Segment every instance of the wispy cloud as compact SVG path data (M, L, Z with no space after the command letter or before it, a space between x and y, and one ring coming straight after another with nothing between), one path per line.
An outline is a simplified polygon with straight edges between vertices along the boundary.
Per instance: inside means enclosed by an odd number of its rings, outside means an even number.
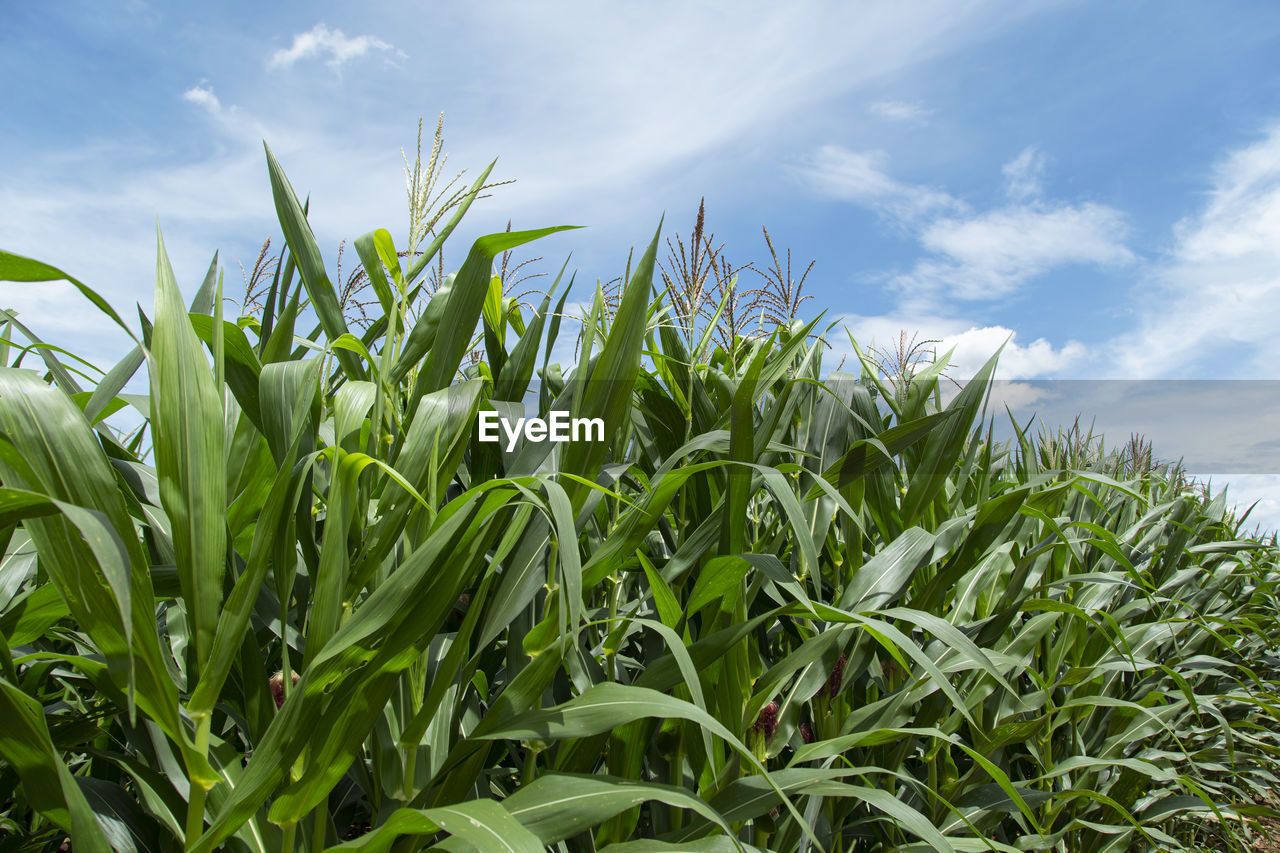
M880 100L870 104L867 109L868 115L892 121L907 122L922 122L933 115L934 111L917 102L910 102L895 100Z
M251 257L265 235L274 231L261 142L267 139L300 192L311 195L312 226L328 254L342 238L404 223L397 147L412 141L412 117L445 111L449 161L476 168L501 154L494 178L520 181L471 209L458 240L503 227L510 216L520 228L562 221L592 225L590 230L556 237L555 252L573 250L575 264L592 276L618 262L619 251L651 230L660 212L705 195L738 191L771 158L787 157L793 129L863 88L988 38L1031 14L1014 0L980 0L962 5L936 0L906 6L893 0L871 0L855 9L823 0L798 0L790 5L742 0L743 15L725 16L715 7L664 0L651 7L560 17L517 0L495 0L494 5L460 8L432 22L406 12L396 35L322 23L301 33L286 29L269 49L249 44L237 33L234 45L260 52L261 61L242 62L229 50L180 104L204 115L212 129L157 125L146 130L155 157L141 157L132 139L124 156L69 142L60 151L34 150L0 185L0 226L7 248L54 261L92 282L116 305L149 304L157 213L184 286L200 278L214 248L222 248L224 262ZM432 44L414 78L429 74L432 86L418 86L381 60L396 57L396 45ZM56 307L17 295L5 301L60 322L77 316L81 303L71 294ZM281 73L327 62L348 76L340 87L333 74ZM732 44L740 61L727 65L705 49L709 42ZM901 205L929 208L929 196L908 188ZM329 2L322 9L332 20L343 8Z
M373 52L385 52L404 59L404 53L385 41L371 35L347 36L339 29L331 30L321 21L308 31L295 35L290 48L275 50L268 62L268 68L288 67L303 59L324 57L327 65L335 67Z
M901 183L886 172L887 156L881 151L858 152L836 145L825 145L792 171L819 193L865 206L898 221L911 223L932 214L965 208L964 204L945 192L924 186Z
M1127 378L1177 376L1212 365L1217 378L1241 375L1253 378L1280 378L1280 338L1275 334L1280 325L1280 125L1273 125L1255 142L1231 152L1211 171L1208 201L1202 211L1179 222L1174 230L1174 246L1135 294L1138 319L1137 329L1114 343L1110 360L1117 372Z
M1016 157L1001 168L1005 181L1005 191L1007 196L1015 202L1020 202L1039 197L1043 192L1042 181L1045 165L1045 155L1034 146L1029 146Z

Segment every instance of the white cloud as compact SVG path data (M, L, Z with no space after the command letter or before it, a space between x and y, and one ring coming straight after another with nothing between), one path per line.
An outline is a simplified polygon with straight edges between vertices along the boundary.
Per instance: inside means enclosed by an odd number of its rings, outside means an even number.
M913 122L922 122L933 114L933 110L926 108L918 102L909 102L894 100L882 100L874 102L868 106L867 111L870 115L892 121Z
M998 363L997 376L1005 379L1030 378L1059 374L1082 361L1087 351L1083 343L1072 340L1057 348L1045 338L1038 338L1025 344L1017 343L1017 333L1007 327L997 326L971 327L958 334L944 337L944 345L956 347L952 360L955 375L959 377L973 376L1001 345L1005 344Z
M240 278L233 259L237 236L256 233L258 242L275 230L261 159L213 165L121 170L98 183L69 187L31 179L0 188L0 232L5 235L5 248L53 264L99 291L126 321L135 316L134 302L151 315L156 257L156 229L158 217L180 285L189 293L198 285L215 250L221 248L228 293L235 293ZM0 306L15 308L35 332L82 355L111 364L125 353L126 337L75 289L64 283L17 284L0 282ZM245 241L245 262L252 262L251 239Z
M1280 124L1270 128L1262 140L1231 153L1213 169L1214 184L1208 206L1198 218L1180 222L1175 231L1180 238L1179 259L1187 263L1211 263L1229 261L1262 253L1273 255L1280 249Z
M407 15L393 36L398 44L432 44L411 76L360 59L392 57L395 48L375 35L354 35L323 24L262 51L263 62L240 62L235 50L184 98L204 110L212 129L185 135L173 126L148 127L149 137L100 148L101 140L69 141L59 150L32 150L0 186L0 229L7 249L56 263L98 288L118 307L150 303L157 213L184 289L193 289L216 247L234 279L236 256L250 262L264 236L276 231L261 144L265 137L302 195L311 195L313 228L328 259L339 242L382 225L401 237L405 216L398 147L412 142L412 117L446 113L446 149L454 162L476 168L501 154L493 179L520 179L472 208L450 247L452 265L470 238L515 220L515 228L561 223L588 224L591 230L553 236L535 250L557 260L572 248L581 288L597 274L611 276L630 243L647 238L660 212L691 201L690 186L711 197L783 157L789 134L833 108L840 98L1001 32L1032 13L1014 0L979 0L961 5L942 0L871 0L854 8L821 0L800 0L790 5L744 0L727 16L724 5L658 0L644 8L620 6L603 15L591 0L568 0L561 16L517 0L496 0L491 5L460 5L437 20ZM86 314L79 296L36 304L28 289L0 285L27 317L60 324ZM392 77L366 89L332 75L275 74L269 71L309 60ZM708 43L733 44L737 61L729 64L705 48ZM932 207L929 195L908 188L903 205ZM102 325L86 319L83 334L59 342L80 345ZM944 192L935 202L949 212L952 201Z
M1020 203L976 213L966 203L939 189L897 181L885 170L886 158L881 152L859 152L829 144L818 149L796 173L818 192L872 209L915 234L922 247L930 253L910 271L889 279L905 300L919 308L935 308L938 297L965 300L989 300L1006 297L1033 278L1067 264L1120 265L1136 259L1124 244L1128 231L1123 215L1112 207L1094 203L1048 203L1038 200L1044 156L1030 147L1003 168L1007 192Z
M287 67L305 58L327 56L325 63L333 68L374 51L388 52L403 58L404 54L392 45L372 35L347 36L339 29L331 30L321 21L309 31L295 35L290 48L275 50L268 63L268 68Z
M185 91L182 96L184 100L198 105L215 114L221 111L222 105L210 86L204 80L200 83Z
M832 197L857 203L900 221L909 223L940 211L963 209L964 205L947 193L922 186L902 183L891 177L885 170L887 156L881 151L857 152L835 145L825 145L793 172L818 192Z
M873 347L882 352L892 352L899 346L903 329L907 331L908 350L914 342L939 357L953 350L947 374L956 379L970 378L1004 345L997 367L996 377L1008 380L1060 375L1085 361L1088 351L1084 344L1073 340L1056 347L1048 339L1038 338L1025 344L1019 342L1016 331L1000 325L981 326L958 319L937 315L914 315L899 313L871 316L851 314L838 318L865 353ZM833 347L823 363L837 364L843 356L847 365L856 359L846 334L831 334L828 341Z
M988 411L999 412L1006 407L1012 411L1034 407L1054 399L1056 395L1042 383L1036 384L1025 382L999 380L992 383L989 396Z
M1018 205L969 216L935 220L920 232L920 243L936 257L920 261L911 273L898 277L894 283L910 294L942 290L953 298L965 300L988 300L1007 296L1028 281L1056 267L1072 264L1119 265L1135 260L1133 253L1122 244L1127 232L1123 216L1111 207L1090 203L1079 205Z
M1028 10L1008 0L985 0L964 6L933 0L910 4L873 0L852 6L814 0L777 4L748 0L730 6L662 1L642 7L615 7L605 16L586 0L569 0L565 15L549 16L535 4L503 4L501 13L485 13L486 69L478 79L498 78L500 87L535 73L537 83L521 87L519 97L485 100L487 114L475 127L496 134L487 150L501 150L504 165L521 178L513 195L537 198L543 210L548 198L570 199L592 224L610 214L603 194L625 186L631 195L681 192L684 204L697 202L687 187L692 183L712 198L715 183L751 180L746 175L725 175L725 149L736 144L771 154L770 143L826 109L837 96L866 87L976 39L986 38ZM735 62L725 63L705 49L709 42L734 45ZM510 145L510 128L520 128L520 148ZM479 80L459 82L469 92L478 88ZM655 203L671 210L665 197Z
M1183 375L1195 366L1216 363L1216 377L1280 378L1280 337L1275 334L1280 325L1280 124L1270 127L1260 140L1230 153L1212 172L1208 201L1202 211L1177 223L1173 248L1134 295L1139 317L1136 330L1113 343L1109 361L1117 374L1129 378Z
M1034 146L1028 146L1018 156L1003 166L1002 170L1005 180L1005 192L1012 201L1020 202L1039 197L1042 192L1042 180L1045 167L1045 155Z
M1280 531L1280 475L1272 474L1197 474L1196 479L1210 482L1214 495L1225 487L1229 504L1235 506L1237 518L1254 505L1245 523L1245 533L1252 533L1257 527L1263 535Z
M1144 275L1132 294L1135 328L1090 352L1093 374L1134 379L1190 376L1280 378L1280 251L1280 123L1267 129L1257 141L1228 153L1212 171L1204 208L1175 225L1171 250ZM1134 264L1138 259L1127 245L1130 230L1123 213L1105 204L1044 199L1045 155L1035 147L1026 148L1002 168L1008 204L977 212L944 190L900 181L889 174L883 154L825 146L812 156L800 174L818 191L872 209L914 235L927 254L906 272L885 277L898 293L897 315L912 317L946 316L954 302L1005 299L1044 273L1072 264L1112 267ZM1009 352L1032 376L1080 363L1081 352L1043 342ZM918 322L904 322L901 327L921 328Z

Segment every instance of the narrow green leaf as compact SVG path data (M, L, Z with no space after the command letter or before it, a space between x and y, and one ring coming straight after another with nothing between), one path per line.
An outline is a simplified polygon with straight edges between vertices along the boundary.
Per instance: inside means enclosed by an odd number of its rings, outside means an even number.
M21 282L41 282L65 280L73 285L101 311L109 317L129 335L131 339L137 341L136 337L105 299L82 282L59 269L39 261L0 250L0 281Z
M553 844L584 831L629 808L651 800L693 811L718 826L729 835L733 832L721 816L703 801L684 790L673 786L639 782L602 775L584 775L555 773L542 776L519 789L502 802L502 806L514 817L537 836L543 845Z
M639 371L661 222L622 294L621 302L600 354L579 398L574 401L575 417L603 419L605 442L572 442L564 446L560 461L560 470L594 481L607 451L608 444L619 429L625 425ZM566 490L576 511L582 507L590 490L579 483L565 482Z
M224 593L222 581L227 561L225 511L227 507L222 398L182 300L164 247L163 238L158 234L155 326L152 333L150 359L154 448L161 500L172 527L172 535L187 616L192 626L197 671L208 660Z
M528 231L495 233L478 238L473 245L447 296L440 319L440 324L415 385L415 397L443 388L450 384L467 349L481 316L484 302L489 290L493 258L499 253L554 233L571 229L578 226L558 226ZM393 372L402 375L419 356L407 346Z
M335 288L327 276L317 242L292 186L270 148L264 143L272 191L278 218L292 257L296 263L312 305L328 339L335 340L348 331ZM354 354L340 350L336 353L338 360L347 376L352 379L364 379L364 372Z
M399 809L374 831L354 840L327 849L332 850L361 850L373 853L389 850L398 836L431 836L442 830L467 843L469 848L484 853L543 853L544 847L537 836L525 827L497 802L490 800L472 800L455 805L426 809Z

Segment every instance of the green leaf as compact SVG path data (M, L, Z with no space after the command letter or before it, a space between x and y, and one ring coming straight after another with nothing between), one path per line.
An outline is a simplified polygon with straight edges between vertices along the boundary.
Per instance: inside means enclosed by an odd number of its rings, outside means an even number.
M376 461L362 453L349 453L335 447L332 457L334 471L326 504L326 519L321 546L319 567L315 578L311 609L307 623L306 644L306 660L310 661L322 650L340 624L344 597L350 570L350 554L348 542L348 528L356 508L357 486L361 472Z
M691 617L709 604L721 600L732 590L736 592L738 585L746 574L752 567L752 563L740 556L722 556L711 559L699 573L693 590L686 605L686 616Z
M0 621L0 631L9 647L25 645L44 635L50 627L71 612L53 584L45 584L17 596L8 604ZM53 506L41 500L43 506Z
M321 368L321 359L269 363L263 367L259 382L259 395L262 405L264 433L273 457L281 464L295 434L302 424L319 418L319 383ZM310 446L305 446L302 452L309 452Z
M913 527L902 534L859 569L838 600L836 606L842 610L855 611L883 609L899 598L917 571L929 562L936 537L917 527Z
M370 285L379 301L384 316L390 315L394 298L383 267L400 275L400 265L390 233L383 229L378 229L358 237L354 242L361 264L367 275ZM389 252L384 249L384 244L390 248Z
M0 476L6 484L42 494L63 503L102 513L128 554L132 642L127 644L119 619L120 609L107 577L82 533L65 516L28 517L23 525L40 555L41 564L55 585L80 629L91 637L123 699L132 675L135 679L138 705L180 747L191 772L206 779L214 775L206 760L192 752L177 710L177 692L163 659L156 630L153 592L147 560L103 452L77 406L61 391L47 385L25 370L0 369Z
M224 321L221 326L226 382L243 411L258 428L262 430L262 418L258 393L259 380L262 367L255 352L241 328L233 322ZM214 317L200 314L189 314L191 325L198 338L208 346L211 353L215 351Z
M270 148L264 143L269 175L278 218L290 251L324 332L329 340L336 340L348 331L335 288L327 276L317 242L292 186ZM354 354L338 349L336 356L348 378L364 379L364 372Z
M58 756L46 725L42 705L6 681L0 678L0 711L5 723L0 728L0 756L18 775L31 805L55 823L72 833L77 847L93 853L110 853L111 846L74 778Z
M190 853L213 850L249 819L284 780L285 771L307 750L300 778L280 792L270 808L271 821L282 824L298 820L315 806L344 774L384 707L402 672L411 665L438 631L466 585L470 583L500 529L497 523L519 492L507 484L489 483L472 490L441 511L425 541L369 595L306 666L300 682L292 689L213 822Z
M85 416L91 423L96 421L99 415L104 413L108 407L117 397L145 360L145 353L141 346L136 346L103 377L85 405Z
M492 261L497 254L551 234L577 227L573 226L557 226L528 231L495 233L476 239L446 298L436 334L415 385L414 397L444 388L451 383L461 361L467 350L481 316L485 299L489 291ZM392 375L403 375L421 354L407 345Z
M751 752L723 725L704 710L694 705L647 688L604 682L592 686L579 696L551 709L526 712L508 721L495 731L473 733L473 737L489 740L502 739L537 739L546 740L586 736L603 733L641 718L686 719L706 729L729 745L767 779L767 771ZM803 820L789 800L779 791L784 803L797 820Z
M268 365L274 378L295 382L291 403L294 410L287 422L291 424L288 450L283 456L259 515L244 571L236 581L220 614L210 658L190 701L192 708L212 708L239 653L270 562L278 556L280 534L289 530L291 517L296 505L296 489L307 472L305 467L295 468L311 423L306 417L316 376L317 360Z
M453 479L463 458L475 419L483 383L471 380L420 397L412 422L392 464L417 492L424 493L433 504L438 503L442 486ZM416 502L408 491L401 489L383 490L379 498L379 517L368 532L362 562L356 569L347 589L347 596L355 596L396 543L402 540L407 521L416 510Z
M668 785L644 783L602 775L586 775L554 773L542 776L520 788L502 802L503 807L524 826L533 832L543 845L550 845L578 834L631 807L653 800L695 812L731 835L732 830L721 816L704 802L683 789Z
M39 261L0 250L0 281L21 282L41 282L65 280L73 285L101 311L109 317L135 341L136 337L105 299L82 282L59 269Z
M574 417L603 419L605 442L572 442L564 446L560 460L560 471L595 481L613 436L627 423L636 380L639 372L657 249L661 222L622 294L621 301L599 357L587 378L580 397L574 400ZM579 483L570 481L564 484L575 511L581 509L591 489ZM584 357L589 349L584 341Z
M533 373L544 326L552 298L564 272L563 266L540 306L519 338L508 359L498 373L494 386L493 399L516 401L523 400Z
M1003 349L1003 344L949 404L944 412L951 416L926 438L921 458L912 471L907 493L903 499L900 512L904 524L911 524L923 510L942 490L951 472L956 468L968 434L983 405L1000 354Z
M838 488L843 488L887 464L895 457L933 432L940 423L953 416L947 412L937 412L910 422L895 425L873 438L864 439L854 442L846 454L823 474L823 478ZM812 500L820 494L819 487L814 486L806 496L806 500Z
M469 844L471 849L485 853L543 853L544 848L539 839L498 803L491 800L472 800L460 804L427 809L400 809L394 812L374 831L354 840L327 849L332 850L363 850L375 853L388 850L398 836L431 836L442 830Z
M736 554L744 550L747 515L746 509L752 482L751 472L746 466L756 462L755 420L756 416L754 403L758 383L773 341L772 334L758 349L747 365L745 373L734 390L732 402L729 409L730 423L730 443L729 458L741 464L728 467L727 473L728 482L725 494L724 524L721 537L721 553Z
M696 840L673 843L649 839L610 844L600 849L612 853L736 853L741 850L747 853L762 853L759 848L746 844L728 836L720 835Z
M169 520L186 612L192 626L197 673L208 659L224 594L223 581L226 565L226 469L222 397L180 295L162 240L158 233L155 323L150 354L153 442L162 503Z

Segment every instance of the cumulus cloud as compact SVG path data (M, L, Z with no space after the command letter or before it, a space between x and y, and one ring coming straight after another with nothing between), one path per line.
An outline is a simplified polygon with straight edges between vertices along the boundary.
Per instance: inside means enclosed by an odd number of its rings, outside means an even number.
M290 48L275 50L268 63L269 68L289 67L300 60L315 57L324 57L327 65L335 67L375 51L388 53L403 58L404 54L392 45L372 35L347 36L339 29L331 30L321 21L309 31L295 35Z
M1122 214L1107 206L1088 203L1080 205L1035 206L1019 205L969 216L934 220L918 235L922 246L935 256L919 262L911 272L895 279L895 284L908 293L943 290L951 297L964 300L982 300L1005 297L1033 278L1066 264L1118 265L1134 261L1134 255L1123 243L1127 230Z
M1237 517L1252 508L1245 522L1246 531L1252 531L1256 526L1263 534L1280 531L1280 474L1197 474L1197 479L1211 483L1214 494L1225 488L1228 502L1236 508Z
M969 301L1004 298L1037 276L1069 264L1119 265L1136 259L1125 245L1128 231L1123 214L1113 208L1095 203L1049 203L1039 199L1045 158L1035 147L1029 147L1002 168L1010 205L979 212L943 190L899 181L888 173L882 152L859 152L829 144L818 149L795 173L816 191L869 208L911 232L928 254L909 271L889 278L904 299L920 307L928 307L940 297Z
M202 107L215 115L221 111L222 106L211 86L207 85L205 80L185 91L182 96L184 100Z
M909 102L894 100L883 100L874 102L868 106L867 111L872 116L892 121L913 122L922 122L933 114L933 110L926 108L918 102Z
M1209 174L1205 204L1174 227L1171 247L1163 257L1139 267L1139 284L1131 294L1135 327L1086 353L1077 345L1056 346L1045 340L1010 348L1001 365L1033 377L1081 365L1087 354L1091 375L1130 379L1202 377L1280 378L1280 251L1280 123L1263 130L1258 139L1226 154ZM1052 270L1071 265L1114 267L1134 264L1139 260L1127 245L1130 231L1124 213L1101 203L1047 199L1044 188L1045 154L1035 147L1027 147L1001 169L1007 203L978 211L941 189L898 180L890 172L883 154L825 146L812 156L800 174L816 190L878 212L915 237L924 254L909 270L884 276L898 296L896 328L926 329L917 318L954 316L958 305L1005 299ZM968 334L988 354L997 344L991 331L1002 327L977 323L931 336Z
M997 375L1005 379L1028 378L1056 375L1081 362L1087 353L1085 345L1072 339L1058 348L1045 338L1039 338L1024 344L1018 343L1016 331L1002 325L980 327L971 327L957 334L944 337L943 342L948 348L955 347L952 362L955 376L966 377L973 376L1003 343L1005 347L1001 353Z
M844 357L846 365L857 360L847 336L851 335L865 353L873 347L882 352L892 352L902 341L903 329L907 330L907 349L914 343L940 357L951 351L947 375L957 379L970 378L1004 345L998 364L997 377L1008 380L1059 375L1084 362L1090 352L1082 342L1072 340L1058 347L1043 337L1024 343L1019 341L1016 330L1000 325L979 325L940 315L912 315L900 313L870 316L852 314L839 317L840 324L848 331L843 337L828 336L833 352L823 359L833 365Z
M1043 383L1037 383L999 380L991 384L988 406L988 411L999 411L1007 407L1010 411L1024 410L1035 407L1056 399L1057 395Z

